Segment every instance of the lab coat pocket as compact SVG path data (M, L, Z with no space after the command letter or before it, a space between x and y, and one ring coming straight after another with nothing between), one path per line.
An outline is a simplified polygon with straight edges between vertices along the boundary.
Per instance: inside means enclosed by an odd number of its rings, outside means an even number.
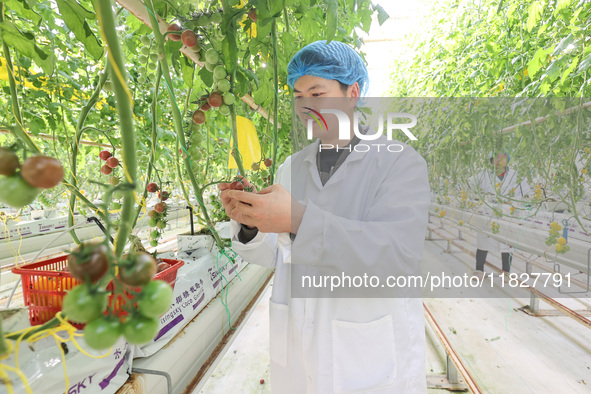
M336 320L332 321L333 388L336 393L342 393L361 392L391 387L395 384L396 376L396 358L392 316L388 315L380 319L364 323L348 322Z
M288 326L289 307L286 305L276 303L271 300L269 301L270 333L270 356L272 361L283 367L287 366L287 352L289 336L288 330L289 324Z

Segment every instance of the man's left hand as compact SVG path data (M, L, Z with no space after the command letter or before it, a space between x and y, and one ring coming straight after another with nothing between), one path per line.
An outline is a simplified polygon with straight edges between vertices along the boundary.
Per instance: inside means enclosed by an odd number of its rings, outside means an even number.
M286 232L297 233L303 214L305 210L305 206L296 201L282 185L276 184L262 190L257 193L252 193L235 190L228 191L228 195L233 201L234 205L227 214L232 218L241 218L238 221L247 225L257 227L262 233L279 233Z

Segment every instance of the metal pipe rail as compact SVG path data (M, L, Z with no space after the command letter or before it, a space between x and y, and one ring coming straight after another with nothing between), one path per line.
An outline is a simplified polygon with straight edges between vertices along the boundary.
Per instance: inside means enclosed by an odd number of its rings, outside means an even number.
M569 308L543 293L536 289L530 286L526 282L518 280L520 284L520 287L532 293L539 298L543 298L544 301L586 327L591 329L591 320L590 320L573 310ZM429 230L465 252L474 257L475 257L475 253L472 251L467 249L452 239L442 234L434 228L430 228ZM498 273L503 273L502 269L487 261L485 264L490 268Z
M502 229L500 233L494 234L486 229L492 219L492 217L472 212L468 212L449 206L445 206L446 215L455 220L463 220L465 226L482 233L502 243L512 246L516 249L539 255L546 255L544 251L547 247L545 240L547 236L547 232L533 227L528 226L523 223L518 223L496 217L494 221L502 222ZM569 237L569 245L571 249L567 255L552 255L553 260L572 268L586 273L591 274L587 268L587 256L590 244L579 239ZM430 215L434 215L430 210Z
M534 266L544 271L553 273L557 273L557 271L549 269L547 265L546 265L530 258L526 257L522 255L519 255L519 258L532 266ZM465 227L461 227L452 221L444 217L445 218L439 218L441 222L445 221L447 226L451 227L458 231L459 236L458 237L459 240L464 240L463 235L463 230L467 229L469 226ZM588 274L586 283L575 278L570 278L570 282L582 288L586 289L585 292L589 291L591 288L591 275ZM587 263L588 267L588 272L591 272L591 249L589 249ZM541 256L541 254L535 253L531 253L536 255ZM516 250L516 252L521 252L520 250ZM552 261L554 264L555 262L553 259Z
M456 367L463 377L470 390L474 393L482 393L482 391L466 367L439 325L431 312L424 302L423 303L424 312L427 321L434 331L445 348L448 357L452 360ZM450 375L450 364L448 361L447 365L448 371L448 379Z

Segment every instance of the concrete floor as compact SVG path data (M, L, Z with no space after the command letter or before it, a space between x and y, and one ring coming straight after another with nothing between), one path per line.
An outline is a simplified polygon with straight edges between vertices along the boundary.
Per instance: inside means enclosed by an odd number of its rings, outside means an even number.
M500 292L497 298L431 298L424 301L484 393L591 393L591 330L569 317L561 316L532 317L517 309L527 304L530 298L511 298ZM227 393L270 393L268 339L268 300L272 288L268 287L233 340L194 393L212 394ZM445 264L456 272L471 272L473 258L460 251L444 252L445 243L440 241L426 241L425 262L429 264ZM427 352L426 375L439 375L445 373L445 351L429 327L427 333ZM551 309L549 305L540 300L540 309ZM449 392L441 389L429 389L430 393ZM587 303L575 302L580 311ZM494 262L495 256L491 255L488 260Z

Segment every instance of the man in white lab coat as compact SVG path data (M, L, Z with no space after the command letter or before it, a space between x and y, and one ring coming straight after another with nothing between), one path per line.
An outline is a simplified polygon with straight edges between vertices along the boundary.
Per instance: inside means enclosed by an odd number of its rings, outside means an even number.
M338 298L328 296L314 297L300 286L299 278L308 274L362 274L383 276L388 273L403 275L420 273L430 196L426 164L423 158L408 145L381 137L370 142L402 146L403 150L396 153L374 150L320 149L320 143L324 146L354 147L359 141L352 128L346 141L339 139L336 132L336 117L325 116L328 131L314 125L314 135L318 140L288 158L278 169L276 184L254 194L231 189L230 184L220 184L222 202L232 222L232 248L248 262L276 268L270 305L271 388L274 393L426 393L424 314L420 297ZM294 90L297 113L304 123L310 115L309 109L319 110L322 98L339 97L348 106L348 115L352 115L361 92L367 88L367 69L358 54L344 43L319 41L305 47L296 54L288 66L288 81Z
M522 198L528 196L531 190L526 180L518 182L517 172L507 166L510 159L509 155L505 153L499 153L495 155L491 155L490 161L493 166L493 171L485 171L481 172L477 175L475 184L480 190L483 195L496 195L495 190L498 189L498 194L502 196L511 196L517 198ZM510 272L513 248L481 233L478 231L477 238L476 267L475 274L482 277L488 251L491 250L501 252L502 266L503 271Z

